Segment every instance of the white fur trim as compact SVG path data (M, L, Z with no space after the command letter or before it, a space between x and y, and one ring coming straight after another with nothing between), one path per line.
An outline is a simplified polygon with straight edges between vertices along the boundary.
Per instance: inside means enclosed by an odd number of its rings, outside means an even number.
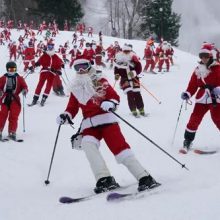
M63 113L68 115L70 119L72 119L72 115L68 112L66 111Z
M132 49L130 46L126 45L125 44L122 48L122 51L131 51Z
M115 158L118 164L119 162L119 164L122 163L125 159L126 158L134 155L131 149L126 149L120 152L120 153L115 156Z
M202 53L206 53L211 54L211 51L207 49L201 49L199 53L199 54Z
M76 59L73 64L74 65L85 63L90 63L89 60L85 59Z
M95 144L96 144L96 145L98 149L100 145L100 141L96 138L92 136L88 135L84 135L86 136L83 136L82 141L82 143L87 142L91 142Z
M93 127L98 127L96 126L102 125L114 123L118 123L118 119L113 113L109 112L110 113L106 113L94 116L90 118L84 119L82 122L81 128L83 132L84 128L85 129Z

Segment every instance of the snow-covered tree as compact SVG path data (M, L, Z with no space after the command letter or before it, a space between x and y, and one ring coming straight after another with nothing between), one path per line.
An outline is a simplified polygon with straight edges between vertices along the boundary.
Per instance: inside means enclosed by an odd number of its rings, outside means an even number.
M148 36L151 34L155 34L158 38L159 42L162 39L169 41L172 45L178 45L178 40L181 16L176 13L172 11L172 6L173 0L142 0L142 3L139 12L142 18L142 25L141 23L139 34L146 38Z

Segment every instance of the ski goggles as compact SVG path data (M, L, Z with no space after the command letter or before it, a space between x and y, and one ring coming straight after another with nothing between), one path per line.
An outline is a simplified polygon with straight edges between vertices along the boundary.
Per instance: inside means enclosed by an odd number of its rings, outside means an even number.
M54 45L50 44L48 44L47 47L48 50L53 50L54 49Z
M205 58L210 58L210 54L208 53L200 53L199 56L200 59Z
M90 64L88 63L82 63L74 65L74 67L75 71L80 72L81 70L85 71L89 69L90 68Z
M10 67L6 70L9 72L16 72L17 68L15 67Z

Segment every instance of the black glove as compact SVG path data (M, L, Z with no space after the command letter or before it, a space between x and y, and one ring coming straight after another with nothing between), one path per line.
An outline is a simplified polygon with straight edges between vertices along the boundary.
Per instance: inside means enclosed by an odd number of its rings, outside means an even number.
M63 113L59 115L56 120L58 122L56 123L62 125L63 124L67 124L70 119L68 114L67 113Z
M62 75L62 72L60 70L56 70L58 71L55 71L57 75Z
M35 67L31 66L27 68L31 71L35 70L34 69L34 68Z
M188 100L190 98L188 94L185 92L184 91L181 95L181 99L186 100Z
M41 65L39 64L41 63L37 62L35 63L35 67L37 67Z
M61 68L65 68L65 65L63 64L62 63Z

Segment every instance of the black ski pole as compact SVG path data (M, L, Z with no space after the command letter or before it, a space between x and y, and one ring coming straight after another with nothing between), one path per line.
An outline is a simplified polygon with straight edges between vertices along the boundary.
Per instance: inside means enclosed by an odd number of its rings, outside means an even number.
M58 137L60 132L61 124L60 124L58 128L58 129L56 137L53 151L50 164L47 178L45 181L45 184L48 185L50 183L49 178L50 174L53 161L53 159L54 157L57 144Z
M25 95L23 95L23 132L25 132L26 131L25 126Z
M150 142L155 146L165 153L166 154L172 159L177 162L177 163L181 165L181 167L187 169L185 170L190 170L184 165L186 164L183 164L180 162L166 151L161 147L145 135L141 132L128 122L112 110L109 111L111 112L123 121L137 132Z
M178 125L181 113L184 101L184 99L181 104L181 105L178 116L176 125L173 137L172 142L172 146L173 146L175 138Z

